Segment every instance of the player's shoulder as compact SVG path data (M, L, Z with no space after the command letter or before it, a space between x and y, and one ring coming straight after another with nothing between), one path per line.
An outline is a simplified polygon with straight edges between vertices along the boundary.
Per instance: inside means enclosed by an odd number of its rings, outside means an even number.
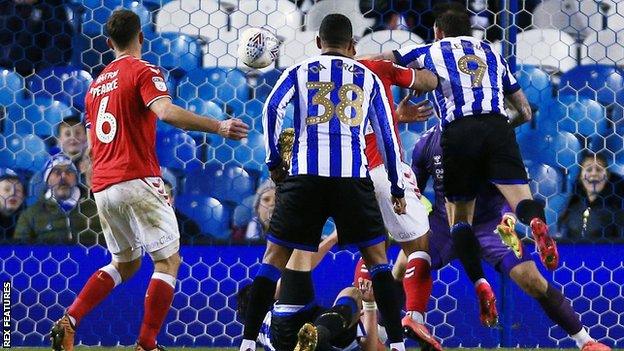
M140 58L132 57L128 57L127 60L128 67L137 73L140 73L146 71L150 71L156 74L162 73L159 67L147 61Z

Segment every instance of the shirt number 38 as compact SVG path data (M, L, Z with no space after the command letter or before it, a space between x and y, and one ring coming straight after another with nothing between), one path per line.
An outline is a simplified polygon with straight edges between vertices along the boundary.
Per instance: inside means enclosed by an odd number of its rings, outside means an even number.
M354 84L343 84L338 91L339 101L336 105L327 97L335 88L334 82L307 82L306 86L308 90L319 90L312 98L312 104L323 106L323 113L317 116L306 118L306 125L314 125L328 122L335 114L341 122L351 127L361 125L364 115L362 107L364 100L364 92L362 88ZM351 107L351 113L346 112L348 107Z

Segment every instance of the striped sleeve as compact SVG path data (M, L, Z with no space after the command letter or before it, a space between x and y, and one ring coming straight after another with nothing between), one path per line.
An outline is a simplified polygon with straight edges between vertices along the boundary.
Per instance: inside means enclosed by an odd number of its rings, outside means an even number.
M504 70L502 79L503 87L503 91L504 95L509 95L514 93L520 89L520 86L513 75L507 62L504 58L500 57L504 65Z
M371 100L371 105L373 118L369 118L373 127L379 151L383 158L391 185L391 195L401 198L404 196L404 187L402 174L401 153L398 141L398 137L393 126L392 115L388 100L382 85L378 77L374 76L374 81Z
M398 49L393 51L396 63L402 66L406 66L411 65L416 68L423 68L422 62L418 59L429 51L431 44L424 45L413 45Z
M263 108L263 116L262 121L264 133L264 138L266 153L266 163L270 171L278 166L282 161L278 147L278 141L282 128L282 124L286 106L291 100L294 94L295 88L295 82L296 66L294 66L283 72L268 97Z

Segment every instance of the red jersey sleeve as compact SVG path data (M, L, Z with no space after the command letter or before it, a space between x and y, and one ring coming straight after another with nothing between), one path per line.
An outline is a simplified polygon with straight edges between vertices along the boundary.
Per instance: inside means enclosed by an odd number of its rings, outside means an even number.
M388 61L388 68L392 80L392 84L404 88L409 88L414 83L415 77L415 73L413 69L397 65Z
M142 65L138 72L137 83L139 87L141 97L146 107L156 100L163 97L170 97L164 77L160 69L154 65L141 61Z

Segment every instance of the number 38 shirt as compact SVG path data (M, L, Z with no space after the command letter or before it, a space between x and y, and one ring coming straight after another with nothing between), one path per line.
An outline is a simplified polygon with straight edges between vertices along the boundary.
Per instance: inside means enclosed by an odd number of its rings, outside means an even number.
M86 113L86 121L92 149L92 165L93 169L92 186L93 192L98 192L112 185L132 179L160 176L160 170L155 149L157 116L149 109L150 104L161 98L170 98L165 81L161 72L157 67L132 56L122 56L109 64L91 85L85 99Z
M505 60L500 54L492 50L491 46L487 43L468 36L446 38L431 44L405 47L394 51L395 58L397 63L404 66L410 65L419 68L427 68L440 76L440 85L433 91L434 105L437 113L441 118L443 127L454 120L464 116L479 115L494 113L507 116L504 106L504 97L515 92L520 89Z

